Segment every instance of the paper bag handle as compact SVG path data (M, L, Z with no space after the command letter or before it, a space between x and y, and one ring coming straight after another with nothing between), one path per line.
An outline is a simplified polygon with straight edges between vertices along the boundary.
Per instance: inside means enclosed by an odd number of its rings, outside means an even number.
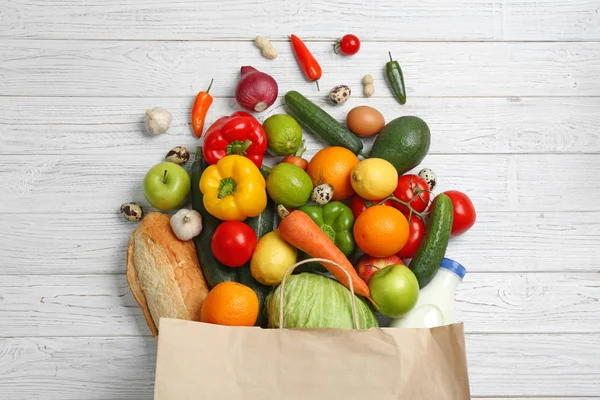
M284 289L287 276L296 268L301 265L312 262L328 263L333 265L340 269L347 276L350 288L350 293L353 316L356 329L360 329L360 326L357 312L355 295L351 276L342 266L333 261L321 258L312 258L303 260L293 265L286 270L280 285L279 330L284 328Z

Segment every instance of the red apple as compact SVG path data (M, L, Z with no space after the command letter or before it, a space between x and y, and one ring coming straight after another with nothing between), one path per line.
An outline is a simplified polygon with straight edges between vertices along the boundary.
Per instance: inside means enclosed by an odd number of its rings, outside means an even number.
M371 278L375 273L389 265L398 264L404 265L403 261L396 255L392 255L388 257L382 258L373 257L366 254L364 254L359 260L355 268L359 277L365 281L368 285L371 279Z

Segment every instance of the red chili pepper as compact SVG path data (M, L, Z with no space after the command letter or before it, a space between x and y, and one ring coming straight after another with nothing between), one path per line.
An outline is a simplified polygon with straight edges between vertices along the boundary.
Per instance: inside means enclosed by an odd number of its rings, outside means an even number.
M312 54L301 39L293 34L291 36L291 44L298 63L304 74L309 81L316 81L317 87L319 89L318 81L322 76L322 71L321 67Z
M262 164L264 154L267 148L267 138L260 122L247 112L240 111L229 116L221 117L210 126L207 131L204 139L203 154L208 164L214 164L227 155L236 154L244 156L249 159L260 168Z
M191 115L192 123L194 134L197 138L201 137L204 126L207 113L213 101L212 97L209 93L211 87L214 80L213 78L210 83L208 90L199 92L194 102Z

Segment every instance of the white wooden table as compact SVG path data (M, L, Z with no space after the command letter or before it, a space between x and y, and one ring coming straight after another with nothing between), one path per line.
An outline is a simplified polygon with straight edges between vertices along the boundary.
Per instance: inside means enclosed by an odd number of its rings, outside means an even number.
M188 121L192 98L215 77L212 93L216 98L208 119L212 121L236 108L232 95L241 65L252 65L277 77L281 95L292 87L326 104L300 73L286 40L290 32L305 38L324 68L321 88L348 83L355 91L346 108L328 108L340 120L353 105L370 104L380 109L388 120L401 115L416 114L429 122L433 136L431 150L423 164L438 172L440 190L455 188L469 193L478 209L477 225L468 234L452 241L447 255L464 263L469 272L457 295L458 317L465 322L472 393L475 398L600 398L600 108L600 0L424 0L386 1L146 0L0 0L0 321L0 399L151 399L156 347L124 278L125 248L132 225L121 218L118 207L127 200L145 203L140 185L146 171L176 144L196 148ZM403 64L409 99L406 107L396 104L382 78L388 50ZM169 134L150 138L141 132L144 109L162 105L173 112L174 121ZM341 59L331 51L331 41L345 33L355 33L364 41L359 55ZM273 62L262 58L251 41L258 34L272 37L281 56ZM361 99L360 77L369 72L375 76L376 97ZM320 148L312 141L308 157Z

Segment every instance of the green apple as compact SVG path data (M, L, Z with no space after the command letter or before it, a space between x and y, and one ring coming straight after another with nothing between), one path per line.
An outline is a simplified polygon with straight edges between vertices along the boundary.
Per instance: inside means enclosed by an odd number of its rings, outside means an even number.
M189 175L183 167L171 162L162 162L152 167L145 176L143 184L144 194L147 201L154 207L160 210L171 210L180 207L185 201L190 191L191 184Z
M410 311L415 305L418 299L419 293L419 284L413 272L406 266L399 264L394 264L388 266L377 272L373 275L369 283L369 287L372 298L379 307L379 311L387 317L396 318L400 317Z

